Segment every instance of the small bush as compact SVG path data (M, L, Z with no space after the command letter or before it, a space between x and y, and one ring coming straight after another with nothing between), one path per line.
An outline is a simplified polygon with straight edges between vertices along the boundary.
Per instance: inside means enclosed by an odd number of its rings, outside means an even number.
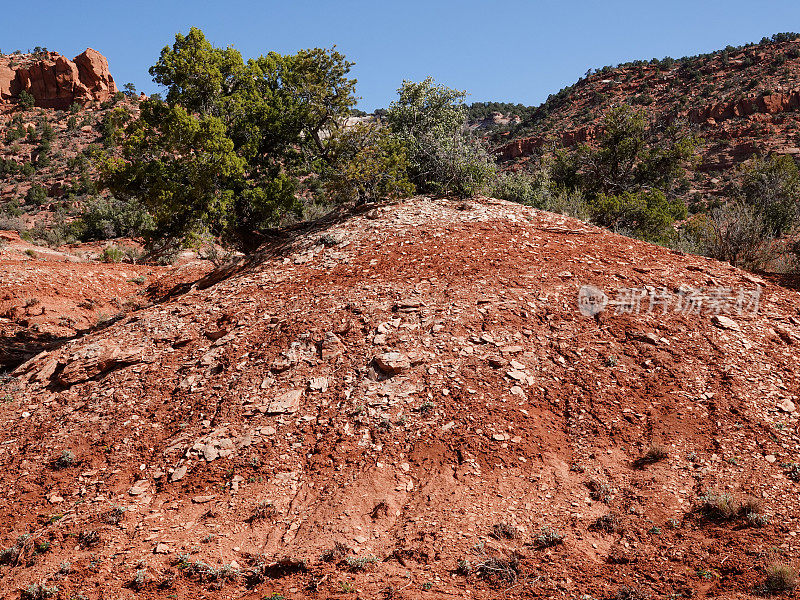
M788 478L792 481L796 482L800 482L800 464L792 462L784 465L785 472Z
M342 560L349 554L350 550L346 545L336 540L333 547L322 555L322 560L326 562L338 563Z
M0 565L10 565L17 564L21 556L26 543L27 543L30 538L27 534L19 536L16 543L12 546L6 549L0 550Z
M491 192L494 197L541 209L545 209L550 196L550 186L551 182L547 173L542 170L533 172L519 171L503 173L498 176Z
M124 508L117 506L115 506L108 510L104 512L101 516L101 520L105 523L113 525L118 525L121 521L123 517L125 512Z
M64 450L58 458L53 461L53 467L58 470L65 469L74 465L76 461L75 455L72 451L68 450Z
M618 533L624 530L621 520L616 515L609 513L610 514L603 515L597 518L590 528L596 530L608 533Z
M484 579L492 583L497 583L512 584L516 582L521 572L519 561L517 557L504 557L499 556L487 558L475 566L475 571Z
M536 545L543 548L550 547L563 543L564 535L557 530L548 526L546 526L541 529L539 535L535 538Z
M83 241L105 240L120 237L136 237L148 234L154 226L154 222L151 216L139 203L132 201L123 201L112 197L90 201L74 228L77 237Z
M253 522L263 520L272 517L275 513L275 508L272 502L267 500L265 500L258 503L255 507L252 514L248 517L247 522Z
M482 143L466 126L466 112L462 103L466 93L436 84L430 77L421 82L404 81L398 92L400 98L392 103L386 114L386 119L392 131L408 150L408 171L411 182L423 193L450 194L464 198L472 196L485 188L495 173L495 165Z
M25 197L26 202L35 206L42 206L47 200L47 190L41 185L34 184L29 189Z
M326 247L333 247L341 243L341 240L333 234L325 234L318 239L318 243Z
M793 590L797 584L797 570L790 565L781 563L773 563L767 567L767 575L765 583L765 588L771 592L779 592Z
M54 586L52 587L48 587L43 584L33 584L21 592L20 596L21 600L45 600L54 596L59 593L59 588Z
M606 482L592 477L586 484L587 487L590 493L591 498L596 501L607 502L612 494L612 487Z
M669 456L667 447L659 443L652 443L645 452L644 455L635 461L635 466L640 467L658 462L665 459Z
M406 147L387 127L370 123L360 123L337 134L331 141L332 155L332 166L327 175L329 196L334 201L341 203L353 202L359 204L381 200L402 198L410 196L414 193L414 186L409 182L407 173L408 163Z
M79 533L78 539L81 545L88 548L95 547L100 543L101 539L99 532L95 530L86 530Z
M106 263L121 263L125 255L122 249L116 246L108 246L103 249L101 260Z
M590 219L597 224L650 242L666 244L674 241L676 234L673 226L676 220L686 218L686 206L680 198L668 198L659 189L650 191L627 192L617 195L601 194L587 204Z
M33 107L35 103L35 97L25 90L22 90L18 97L18 102L20 106L24 109L29 109Z
M509 540L519 537L519 530L514 526L504 522L493 525L490 535L496 539L501 540L505 539Z
M723 493L719 494L710 493L700 498L700 512L707 518L714 520L731 520L738 516L741 506L730 494Z
M358 571L366 569L369 565L377 563L378 561L377 557L369 555L367 556L354 556L350 555L345 557L343 562L346 567L352 571Z

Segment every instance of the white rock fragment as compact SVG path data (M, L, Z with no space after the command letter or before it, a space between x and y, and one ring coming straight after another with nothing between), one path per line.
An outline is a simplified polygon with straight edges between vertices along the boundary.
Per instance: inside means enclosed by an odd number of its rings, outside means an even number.
M268 405L267 412L271 414L291 414L297 411L299 407L301 399L303 395L303 390L290 390L272 400Z

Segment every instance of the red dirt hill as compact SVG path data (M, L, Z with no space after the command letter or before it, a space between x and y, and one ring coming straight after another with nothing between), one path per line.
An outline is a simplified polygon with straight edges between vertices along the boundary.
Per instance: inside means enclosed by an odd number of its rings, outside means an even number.
M770 564L798 561L798 363L799 293L717 262L639 242L563 217L491 199L463 203L416 198L293 235L254 258L182 287L100 331L77 338L18 367L0 392L0 498L0 598L15 598L31 584L59 588L60 598L347 598L462 598L744 596L758 593ZM651 311L618 314L611 304L595 319L578 312L577 291L584 283L598 286L615 301L621 288L640 290L646 298L686 297L687 290L761 290L758 311L714 313L710 300L687 313Z

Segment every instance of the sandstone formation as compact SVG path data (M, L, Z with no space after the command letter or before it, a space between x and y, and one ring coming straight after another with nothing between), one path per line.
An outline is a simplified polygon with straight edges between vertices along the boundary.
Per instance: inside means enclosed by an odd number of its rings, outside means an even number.
M65 57L55 52L49 52L36 55L14 55L0 58L0 102L10 102L17 98L24 89L35 98L36 105L41 107L63 109L74 103L83 105L108 100L117 90L114 80L109 71L107 59L95 50L89 48L71 61Z
M703 123L713 118L715 122L735 117L742 117L760 113L772 115L800 108L800 92L794 91L787 93L778 93L740 99L731 101L712 104L691 110L688 115L689 120L694 123Z

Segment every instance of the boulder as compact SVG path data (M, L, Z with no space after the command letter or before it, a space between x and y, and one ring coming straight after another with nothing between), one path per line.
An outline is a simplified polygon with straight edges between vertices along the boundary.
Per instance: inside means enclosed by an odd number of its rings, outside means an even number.
M411 367L411 362L408 356L398 352L387 352L375 357L375 362L379 369L385 373L394 375L405 371Z
M85 86L88 91L90 99L104 100L109 98L116 93L117 89L114 80L109 71L108 61L102 54L91 48L87 48L84 52L75 57L74 62L77 67L80 82Z
M11 99L15 94L14 86L17 78L17 72L6 65L0 65L0 102Z
M144 347L122 348L113 342L106 340L102 340L91 344L70 355L63 369L57 376L59 383L68 386L91 379L115 368L122 366L136 363L142 360L144 352Z

